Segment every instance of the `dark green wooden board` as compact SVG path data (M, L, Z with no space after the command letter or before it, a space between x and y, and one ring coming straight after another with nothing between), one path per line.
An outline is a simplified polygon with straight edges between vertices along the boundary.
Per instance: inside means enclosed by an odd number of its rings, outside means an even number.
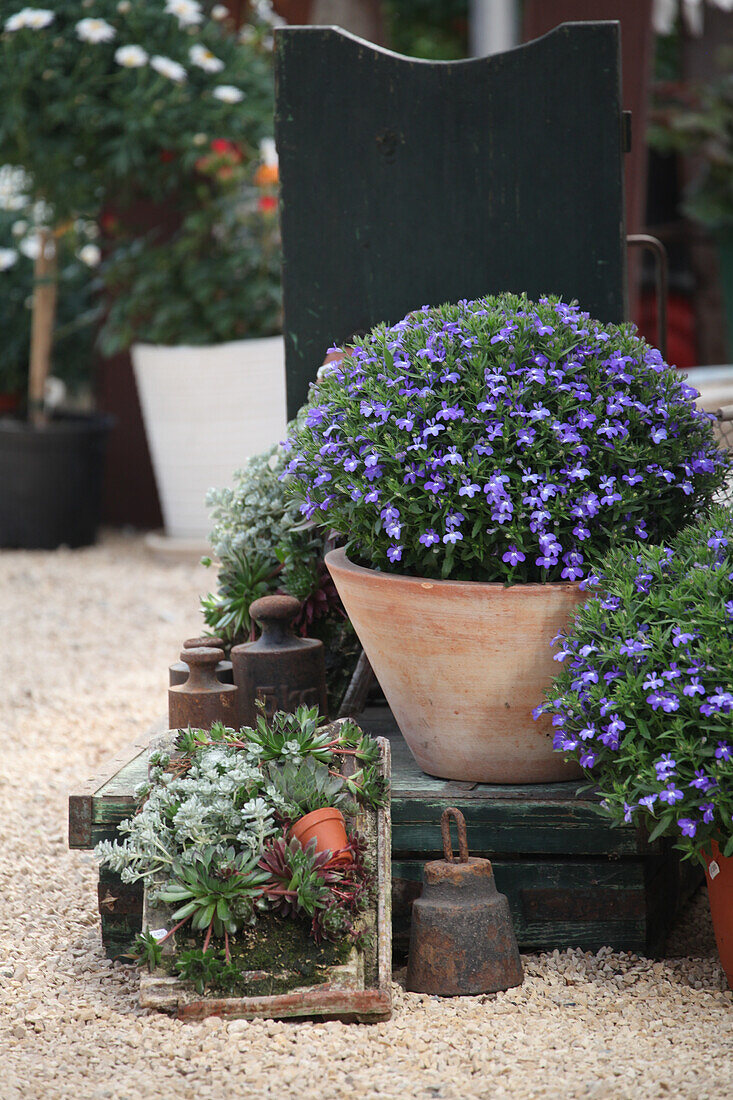
M280 28L276 33L276 132L280 172L288 416L296 415L328 347L382 321L395 322L412 309L508 290L536 296L553 292L579 300L583 308L604 321L621 321L627 312L619 26L618 22L563 24L547 36L501 55L453 62L430 62L396 55L331 27Z
M412 902L419 892L424 861L442 857L439 817L447 806L458 806L466 816L471 853L492 859L499 889L508 895L519 946L525 951L577 947L594 950L604 946L650 953L658 952L678 906L700 882L700 874L689 863L682 866L668 844L648 845L644 836L631 827L613 829L595 812L596 798L577 783L493 786L437 779L423 774L416 766L387 708L370 708L359 721L375 735L389 736L392 747L392 791L393 925L396 953L406 951ZM147 776L147 742L163 728L163 723L115 757L115 761L70 800L70 847L89 848L104 839L115 839L117 824L134 810L133 791ZM98 887L103 944L110 957L126 953L141 927L142 891L140 884L123 884L118 876L102 869Z

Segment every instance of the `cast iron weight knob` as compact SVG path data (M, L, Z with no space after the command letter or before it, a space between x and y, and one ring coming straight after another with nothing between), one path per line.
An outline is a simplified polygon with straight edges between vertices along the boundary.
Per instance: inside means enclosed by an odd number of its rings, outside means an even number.
M182 650L180 657L189 670L188 679L183 683L169 688L169 729L193 728L210 729L215 722L220 721L231 727L235 724L237 690L234 685L222 683L217 677L216 670L224 655L221 649L206 647L196 647Z
M272 595L259 598L250 605L250 617L261 627L262 633L260 639L254 643L251 648L260 649L287 644L295 640L292 624L301 608L301 602L294 597L286 595Z
M210 648L224 649L225 643L223 639L215 636L201 636L194 638L190 638L183 642L184 650L203 647ZM181 659L169 666L169 687L171 687L185 683L189 675L189 666ZM231 661L221 659L216 667L216 674L221 683L233 684L232 666Z
M255 726L257 718L257 701L264 701L266 716L271 717L278 711L292 713L301 705L316 706L322 716L327 714L324 647L318 639L296 637L292 624L301 607L300 601L289 595L269 595L254 601L250 607L250 616L261 626L262 634L257 640L234 647L231 653L234 673L234 682L238 689L238 726Z

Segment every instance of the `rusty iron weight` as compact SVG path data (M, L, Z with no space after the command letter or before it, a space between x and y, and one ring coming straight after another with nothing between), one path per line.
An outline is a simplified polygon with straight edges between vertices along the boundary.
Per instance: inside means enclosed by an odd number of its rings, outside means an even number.
M216 670L224 655L221 649L209 647L192 647L181 651L180 657L189 670L188 679L182 684L175 685L169 688L169 729L195 728L210 729L215 722L220 721L231 728L235 725L237 714L236 702L237 690L234 685L222 683L217 677Z
M278 711L292 712L300 705L317 706L322 716L327 714L324 646L320 640L295 637L292 624L301 607L300 601L288 595L270 595L254 601L250 608L250 616L262 629L260 639L234 647L231 652L235 685L238 690L238 725L253 726L257 718L256 701L263 700L268 718Z
M449 807L442 813L441 826L445 859L425 863L423 892L413 905L410 945L406 987L410 991L446 996L469 995L498 991L523 984L523 973L506 897L497 891L490 860L469 856L464 816L456 807ZM458 834L459 856L454 857L450 835L450 818L455 820Z
M183 650L202 647L224 649L225 643L223 639L215 636L200 636L195 638L190 638L183 642ZM177 686L186 682L189 674L189 666L180 659L169 666L169 687ZM233 684L232 664L230 660L222 659L216 667L217 678L223 683Z

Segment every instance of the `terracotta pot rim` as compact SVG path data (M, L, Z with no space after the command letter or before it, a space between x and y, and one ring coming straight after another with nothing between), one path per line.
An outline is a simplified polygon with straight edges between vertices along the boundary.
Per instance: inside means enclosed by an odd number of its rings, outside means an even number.
M337 817L345 821L343 814L337 807L321 807L321 808L311 811L297 819L291 826L291 831L305 822L312 822L320 815L319 819L322 820L329 816Z
M399 573L390 573L358 565L349 558L343 547L329 551L325 557L325 562L330 570L331 565L345 572L392 582L399 582L423 590L436 587L446 590L450 588L470 590L480 588L502 591L508 593L522 593L528 595L533 595L543 592L565 592L579 590L580 581L564 581L544 583L528 582L506 586L503 582L473 581L425 578Z

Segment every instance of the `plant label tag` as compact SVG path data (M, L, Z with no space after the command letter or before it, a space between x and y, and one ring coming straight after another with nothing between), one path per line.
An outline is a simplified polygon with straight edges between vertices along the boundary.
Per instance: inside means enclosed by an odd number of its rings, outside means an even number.
M163 928L164 929L157 929L153 930L151 929L149 934L157 941L159 941L164 938L167 934L167 930Z
M720 868L717 862L713 860L709 863L708 870L711 881L712 879L713 881L720 872Z

